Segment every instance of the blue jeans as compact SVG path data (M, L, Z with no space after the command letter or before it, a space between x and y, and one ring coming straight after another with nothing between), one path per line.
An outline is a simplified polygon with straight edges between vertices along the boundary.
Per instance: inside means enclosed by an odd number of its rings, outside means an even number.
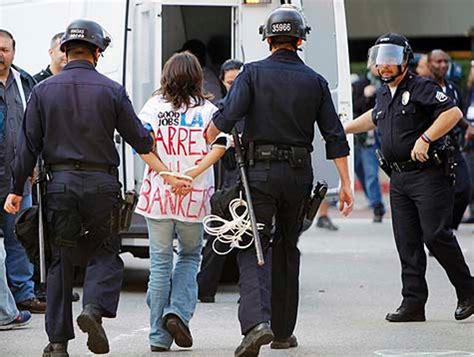
M26 252L21 243L17 240L14 232L16 215L8 214L3 210L3 203L1 203L3 219L2 229L4 234L4 243L6 254L6 258L5 262L8 284L16 302L17 303L34 298L35 297L34 290L33 274L34 269L27 256ZM23 197L21 205L21 210L32 206L32 195L28 195Z
M201 258L203 234L202 223L183 222L171 219L156 220L147 218L150 246L150 275L147 294L147 303L150 309L150 330L149 339L151 345L167 348L171 346L173 339L165 327L165 317L169 314L176 314L187 326L195 310L197 299L197 274ZM173 270L173 240L176 231L179 244L176 264Z
M5 263L5 259L6 255L3 242L3 239L0 239L0 325L4 325L11 322L18 316L19 312L16 306L14 298L8 286L6 274Z
M383 206L378 174L379 168L377 159L375 154L376 146L374 145L364 146L360 145L356 145L355 150L355 171L358 178L361 182L362 186L372 208L379 206Z

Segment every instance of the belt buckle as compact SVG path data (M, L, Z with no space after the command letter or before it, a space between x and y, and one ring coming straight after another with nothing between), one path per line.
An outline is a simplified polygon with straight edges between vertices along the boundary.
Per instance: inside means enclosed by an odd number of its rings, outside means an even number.
M395 162L393 163L392 164L392 169L393 169L397 172L401 172L401 167L397 164L399 163Z
M74 166L76 170L80 170L81 168L81 163L79 162L74 162Z

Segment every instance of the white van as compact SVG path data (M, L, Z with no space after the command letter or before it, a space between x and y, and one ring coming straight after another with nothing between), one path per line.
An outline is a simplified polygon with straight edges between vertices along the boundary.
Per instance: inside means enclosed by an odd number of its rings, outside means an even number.
M48 0L0 0L0 27L11 32L17 43L15 64L33 74L37 73L49 63L48 51L50 38L55 34L65 29L68 23L75 19L85 18L97 21L111 34L112 44L99 62L98 70L126 87L137 111L143 106L146 101L159 86L162 67L166 60L188 40L197 39L205 43L218 43L226 58L236 58L246 62L263 58L269 55L267 43L261 41L258 29L270 11L286 2L302 8L312 30L303 51L299 53L306 63L320 73L328 80L335 105L342 121L352 120L351 91L344 0L295 0L291 1L269 0ZM116 140L117 148L121 154L120 179L125 190L135 189L139 190L143 174L143 163L117 134ZM337 191L338 177L334 165L325 160L324 144L316 127L313 157L315 179L326 179L333 193ZM137 215L131 230L123 238L123 250L140 257L148 256L148 244L145 222Z

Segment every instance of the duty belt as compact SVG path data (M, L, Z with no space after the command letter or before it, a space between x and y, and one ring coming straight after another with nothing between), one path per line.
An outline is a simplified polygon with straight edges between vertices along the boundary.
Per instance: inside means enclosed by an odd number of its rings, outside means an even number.
M54 164L46 165L46 170L54 172L59 171L95 171L102 172L117 176L118 174L118 170L116 166L103 164L90 163L86 163L75 161L76 162L71 162Z
M263 145L257 145L252 149L250 144L247 153L247 159L251 167L254 161L287 161L292 168L296 168L303 167L309 162L310 158L310 153L308 149L304 147L292 147L284 148L269 144Z
M408 161L396 162L390 163L390 167L393 171L400 172L412 171L416 170L420 170L424 169L437 165L435 161L431 159L425 162L424 162L409 160Z

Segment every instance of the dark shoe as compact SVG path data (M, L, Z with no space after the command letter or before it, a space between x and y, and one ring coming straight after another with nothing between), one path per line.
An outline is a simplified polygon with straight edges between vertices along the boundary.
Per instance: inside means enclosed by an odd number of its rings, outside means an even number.
M182 321L178 316L173 314L166 315L166 328L171 335L174 339L175 343L180 347L188 348L192 346L193 340L191 333L189 329Z
M202 303L215 303L215 296L207 295L199 295L198 298Z
M297 347L298 345L297 339L295 335L291 335L291 336L284 340L276 339L271 343L270 348L273 349L287 349Z
M4 325L0 325L0 330L10 330L20 328L30 323L31 321L31 313L27 310L23 311L20 311L18 316L12 321L9 323Z
M374 211L373 222L376 223L381 223L383 220L383 216L384 216L386 212L383 204L381 202L374 207Z
M455 311L455 319L458 320L463 320L468 318L472 315L474 314L474 297L469 298L465 299L459 301L457 307Z
M414 322L418 321L418 322L426 320L425 316L424 307L410 307L401 305L395 312L387 314L385 320L392 322Z
M76 302L80 300L80 294L76 292L73 292L71 298L72 302Z
M260 323L248 332L245 336L240 344L235 351L234 356L237 357L254 357L258 356L261 346L268 344L273 341L274 335L268 323Z
M44 348L42 357L68 357L69 355L67 351L67 347L68 343L64 342L65 343L50 343Z
M169 351L169 348L162 347L158 346L150 345L150 348L151 352L165 352Z
M338 227L334 225L328 216L320 216L317 221L317 222L316 226L319 228L327 229L331 231L337 231L338 229Z
M109 345L107 337L105 331L102 326L102 317L100 307L90 304L86 305L82 313L78 316L77 321L79 327L83 332L88 334L87 346L91 352L98 354L104 354L109 352Z
M39 301L36 297L34 298L17 303L17 308L20 310L27 310L31 312L31 313L35 313L42 314L46 312L46 302L43 302Z

